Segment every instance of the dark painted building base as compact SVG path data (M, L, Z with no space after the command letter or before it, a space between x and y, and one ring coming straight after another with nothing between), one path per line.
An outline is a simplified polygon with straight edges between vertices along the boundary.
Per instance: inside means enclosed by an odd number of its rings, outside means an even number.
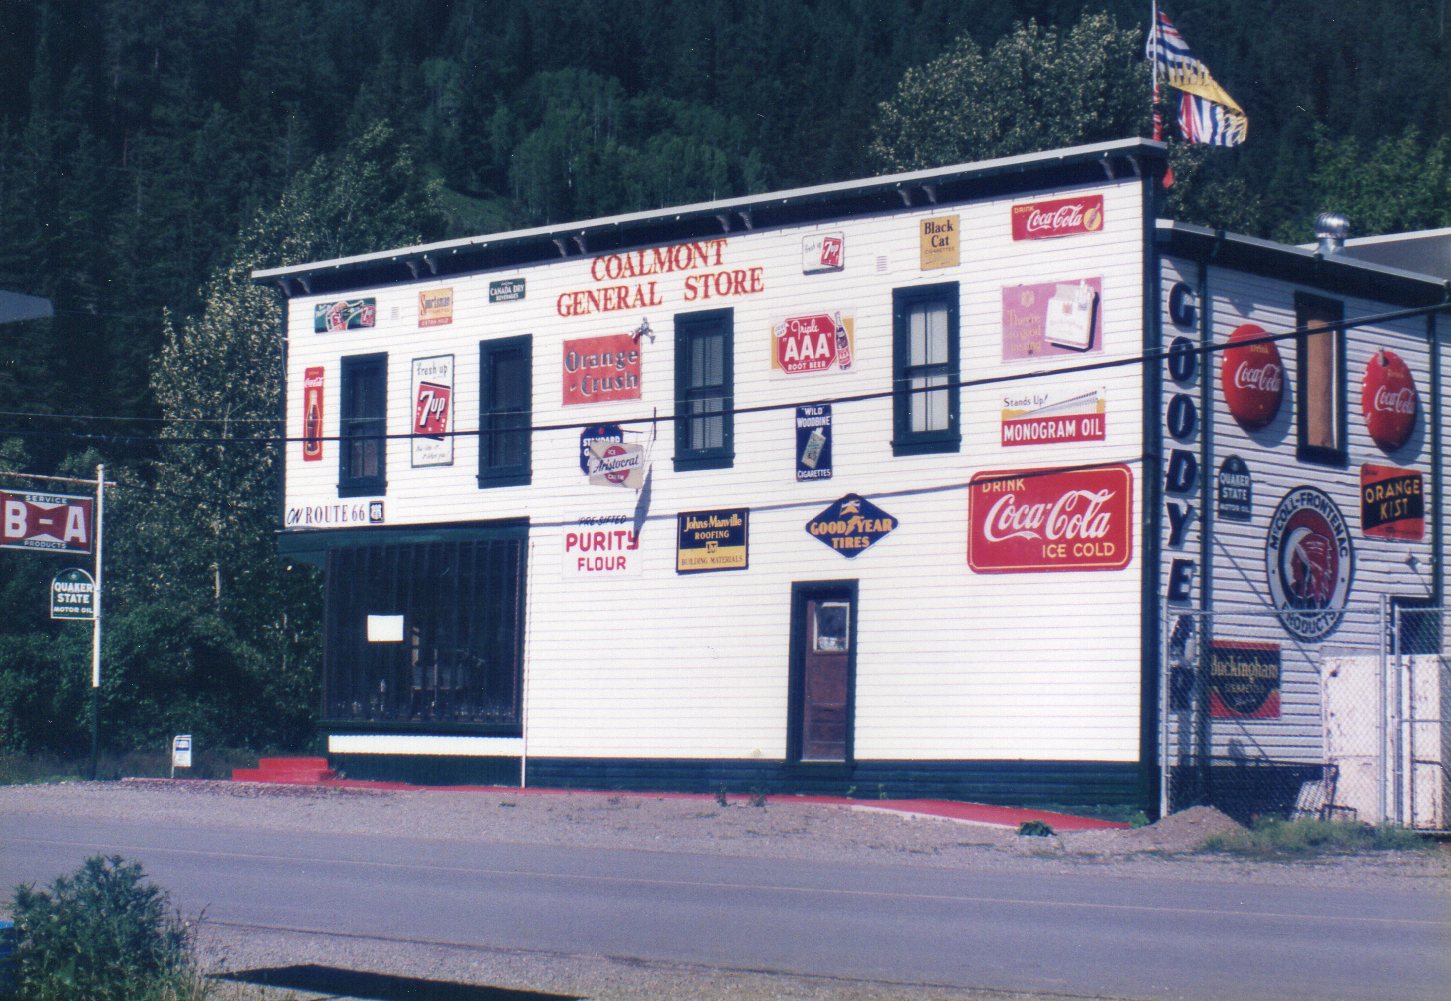
M1170 774L1171 801L1177 804L1197 803L1214 807L1242 824L1248 825L1261 818L1290 818L1294 812L1304 784L1327 782L1325 793L1333 796L1334 766L1256 761L1227 764L1217 762L1208 769L1191 766L1176 767ZM1331 813L1332 803L1315 802L1306 805L1314 809Z
M341 778L369 781L399 782L418 785L445 786L474 785L519 785L521 765L519 758L492 757L368 754L330 754L329 763Z
M1076 807L1112 805L1147 807L1141 800L1142 779L1137 765L1130 763L1034 761L860 761L850 764L810 764L749 760L532 758L527 761L528 786L569 789L712 793L816 794L872 799L936 798L1004 805L1049 805ZM520 759L386 755L331 755L331 765L349 778L431 785L519 785Z

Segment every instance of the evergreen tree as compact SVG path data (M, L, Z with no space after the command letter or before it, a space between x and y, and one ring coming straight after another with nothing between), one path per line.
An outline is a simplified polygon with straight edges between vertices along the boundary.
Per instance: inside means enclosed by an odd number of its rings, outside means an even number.
M1107 14L1088 14L1062 35L1031 22L1020 24L986 53L969 35L960 36L947 53L905 74L893 99L882 104L869 152L876 167L890 171L914 170L1141 134L1147 118L1148 76L1141 54L1142 34L1135 28L1120 28Z
M128 675L116 691L137 738L163 733L182 710L191 714L185 729L208 732L212 742L298 745L308 732L314 700L320 596L318 575L280 562L275 550L282 371L281 306L276 290L255 285L250 274L258 268L358 254L436 236L436 185L423 182L412 154L384 125L367 129L338 156L324 157L294 180L276 207L266 212L244 233L230 262L215 273L202 293L203 308L197 317L166 323L153 389L167 421L160 436L160 456L139 488L116 562L126 570L117 574L116 658Z

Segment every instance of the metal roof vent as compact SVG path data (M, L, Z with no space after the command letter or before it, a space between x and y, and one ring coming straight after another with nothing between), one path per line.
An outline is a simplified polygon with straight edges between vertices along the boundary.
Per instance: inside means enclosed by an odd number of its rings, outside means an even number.
M1318 251L1323 257L1338 253L1343 249L1349 230L1349 220L1342 214L1334 212L1323 212L1316 218L1315 231L1318 243Z

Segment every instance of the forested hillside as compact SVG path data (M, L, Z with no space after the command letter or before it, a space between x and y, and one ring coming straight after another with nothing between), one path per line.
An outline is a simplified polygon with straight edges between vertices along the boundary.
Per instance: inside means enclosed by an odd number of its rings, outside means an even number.
M1149 74L1141 54L1149 0L610 0L391 0L0 0L0 288L52 298L55 319L0 326L0 471L92 470L104 458L120 476L117 517L132 519L116 572L122 663L167 657L175 670L155 686L200 691L195 675L222 661L236 678L207 682L221 692L248 679L262 708L245 726L221 711L215 724L228 740L288 742L305 730L309 706L268 713L265 706L307 697L315 652L310 635L285 625L287 602L315 601L315 583L255 574L266 553L270 459L256 460L263 446L235 443L204 454L178 442L269 433L269 342L236 315L246 268L373 250L399 242L465 235L859 177L911 164L1021 152L1074 140L1148 133ZM1359 234L1451 224L1451 1L1374 3L1363 0L1167 0L1165 10L1249 118L1249 142L1239 149L1177 150L1173 209L1189 220L1285 239L1306 240L1316 210L1346 210ZM0 748L72 747L81 732L79 687L48 683L79 651L77 632L47 622L36 590L57 565L27 553L0 553ZM252 354L229 354L220 347L245 327ZM199 476L213 462L243 466L235 478ZM292 681L264 692L281 662ZM235 380L237 406L217 401ZM251 517L229 521L222 500Z

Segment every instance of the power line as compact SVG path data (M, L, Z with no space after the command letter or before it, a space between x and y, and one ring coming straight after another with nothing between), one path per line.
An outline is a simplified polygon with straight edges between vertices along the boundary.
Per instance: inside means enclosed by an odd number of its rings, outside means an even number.
M1009 384L1050 377L1106 371L1187 357L1207 357L1224 350L1297 338L1302 335L1347 330L1356 327L1451 311L1451 302L1429 306L1411 307L1332 322L1317 322L1315 326L1297 326L1285 332L1230 342L1176 345L1131 356L1052 369L988 376L905 390L910 394L927 394ZM31 431L0 428L0 434L18 437L65 438L122 445L282 445L305 442L374 441L477 437L485 434L579 430L601 423L593 420L420 434L412 433L292 437L278 436L252 437L148 437L73 431ZM704 416L741 415L795 410L796 406L866 402L896 397L897 388L869 392L717 410L704 414L673 414L617 418L609 424L657 425ZM222 421L218 418L161 418L165 421ZM525 416L533 411L502 411L493 416ZM261 424L268 419L247 419Z

